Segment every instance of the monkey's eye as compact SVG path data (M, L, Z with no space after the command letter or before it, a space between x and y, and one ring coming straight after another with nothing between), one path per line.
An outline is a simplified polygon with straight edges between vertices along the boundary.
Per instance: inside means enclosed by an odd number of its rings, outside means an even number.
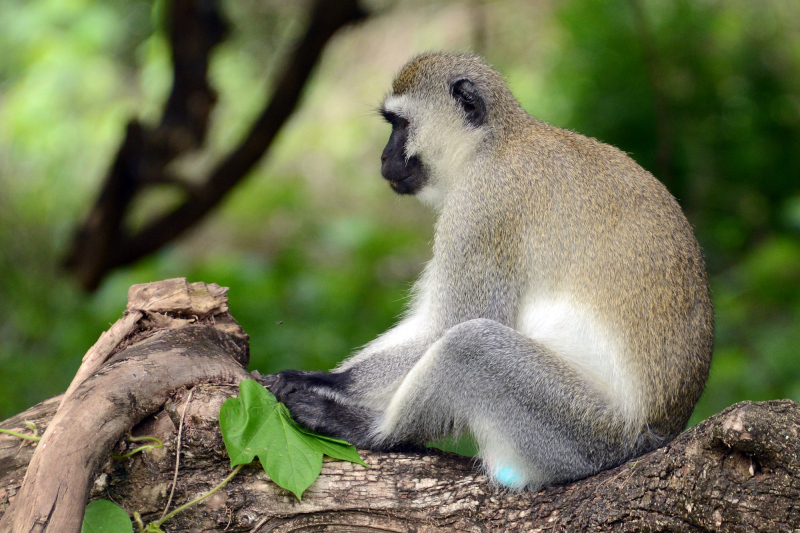
M395 128L399 127L402 128L406 128L410 125L408 120L393 112L385 110L381 110L382 117Z

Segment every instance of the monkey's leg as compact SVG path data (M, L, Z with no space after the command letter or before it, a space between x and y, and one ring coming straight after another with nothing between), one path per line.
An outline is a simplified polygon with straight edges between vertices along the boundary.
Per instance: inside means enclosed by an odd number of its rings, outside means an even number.
M570 367L550 349L510 328L489 319L476 319L455 326L433 345L408 374L393 397L378 426L377 437L387 444L404 441L423 442L453 432L468 431L476 438L487 472L502 484L516 488L528 487L534 489L551 483L578 479L623 461L626 457L623 426L599 388Z

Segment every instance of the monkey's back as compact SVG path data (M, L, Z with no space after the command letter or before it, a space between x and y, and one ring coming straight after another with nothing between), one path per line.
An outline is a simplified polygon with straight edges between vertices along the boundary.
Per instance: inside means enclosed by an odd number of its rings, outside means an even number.
M522 296L518 328L534 337L544 335L566 345L565 352L584 350L573 362L600 373L602 378L614 383L611 391L634 418L640 412L640 422L658 436L672 437L683 429L705 385L713 346L713 315L703 257L691 228L679 206L662 183L620 150L593 139L533 120L522 134L526 150L516 150L511 167L518 171L500 178L519 192L540 198L529 218L526 238L532 241L531 274L527 295ZM577 315L576 331L562 335L570 319L558 323L559 313ZM639 391L627 390L625 373L636 377ZM621 364L608 360L618 353ZM560 340L573 334L573 340Z

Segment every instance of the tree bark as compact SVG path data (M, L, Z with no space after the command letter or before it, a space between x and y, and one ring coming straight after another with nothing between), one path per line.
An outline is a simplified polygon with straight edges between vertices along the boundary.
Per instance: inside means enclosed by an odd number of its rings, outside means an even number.
M690 429L663 448L585 480L532 493L512 493L492 485L471 459L433 450L425 455L361 452L370 469L346 462L325 462L320 477L300 500L272 483L258 464L247 466L223 490L165 523L166 531L246 531L263 532L318 531L631 531L792 531L800 525L800 404L790 400L737 404ZM170 493L177 451L181 458L172 508L205 493L231 472L218 427L218 412L223 400L237 393L236 381L249 375L235 363L208 379L197 377L207 358L229 361L229 353L246 362L246 338L228 313L219 288L170 279L167 291L159 284L132 288L129 311L84 358L95 368L61 399L53 398L0 424L2 428L25 432L23 420L33 420L46 433L38 446L0 434L0 531L9 531L12 518L17 531L78 531L86 496L111 499L131 513L138 511L146 522L160 518ZM166 447L120 460L107 460L110 448L133 425L133 434L158 436ZM191 303L210 300L189 296L191 286L211 295L212 307L197 308ZM156 379L142 379L142 372L151 371L161 360ZM118 452L134 448L123 439L113 446ZM89 389L104 393L86 405ZM176 450L181 417L183 421L180 450ZM96 444L91 453L85 451L88 440ZM61 500L72 490L70 503ZM173 299L160 298L171 291Z
M90 487L100 467L107 459L112 446L135 425L164 405L172 391L207 381L235 384L248 377L245 367L249 361L247 337L228 312L224 288L203 283L187 284L183 278L159 283L135 286L130 290L127 314L110 329L86 355L82 365L46 429L32 457L18 494L0 522L0 531L79 531Z

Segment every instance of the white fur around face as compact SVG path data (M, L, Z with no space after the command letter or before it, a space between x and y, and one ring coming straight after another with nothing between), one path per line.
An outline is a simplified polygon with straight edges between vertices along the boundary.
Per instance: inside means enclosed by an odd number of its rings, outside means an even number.
M403 117L409 121L409 136L405 149L406 158L418 156L428 172L429 183L416 194L419 200L436 210L440 209L448 193L463 175L465 169L476 154L486 132L481 128L472 128L466 124L462 112L454 101L439 102L435 100L431 102L425 102L408 95L389 95L384 104L384 109Z

